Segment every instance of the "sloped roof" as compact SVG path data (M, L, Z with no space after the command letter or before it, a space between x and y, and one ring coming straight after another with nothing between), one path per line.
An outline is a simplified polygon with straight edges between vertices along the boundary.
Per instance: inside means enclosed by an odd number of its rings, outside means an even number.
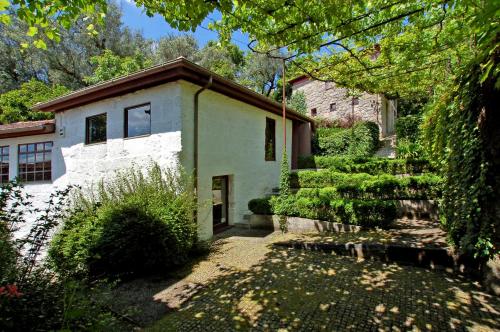
M81 89L47 102L37 104L33 107L36 110L50 112L58 112L92 103L101 100L122 95L139 90L178 80L184 80L204 87L212 76L212 83L209 89L276 114L282 115L282 105L256 92L225 78L218 75L182 57L172 61L124 76ZM298 120L302 122L312 122L313 120L306 116L287 108L287 117L294 120Z
M0 139L5 138L25 136L44 134L53 133L55 130L55 120L42 120L38 121L33 121L19 122L8 124L0 125Z

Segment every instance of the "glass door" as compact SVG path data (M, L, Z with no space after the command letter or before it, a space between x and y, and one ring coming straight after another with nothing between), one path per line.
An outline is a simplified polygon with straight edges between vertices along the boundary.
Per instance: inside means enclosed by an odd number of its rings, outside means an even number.
M213 207L212 211L213 217L213 226L214 230L219 229L228 225L228 196L229 180L228 176L218 176L212 178L212 201Z

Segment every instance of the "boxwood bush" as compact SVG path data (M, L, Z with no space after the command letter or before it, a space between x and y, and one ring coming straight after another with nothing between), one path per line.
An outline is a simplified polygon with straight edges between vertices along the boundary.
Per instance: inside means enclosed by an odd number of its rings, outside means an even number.
M112 275L139 274L166 270L185 261L196 240L196 224L194 219L195 203L193 188L188 178L180 174L179 170L165 171L155 164L150 167L145 174L134 168L124 172L120 172L109 182L100 184L96 190L79 193L75 200L71 211L64 221L63 227L55 236L49 248L50 261L55 269L62 274L87 276L94 277Z
M322 220L334 222L352 224L367 227L377 227L386 228L397 218L397 206L395 201L389 200L363 200L341 199L331 199L327 196L306 197L299 195L291 195L285 200L279 199L275 196L267 199L270 203L273 213L276 214ZM254 213L259 213L259 210L255 210Z
M377 123L363 121L357 123L351 128L318 128L315 134L313 144L315 152L321 155L344 155L358 157L367 157L372 155L378 147L379 141L379 129Z
M329 169L333 171L351 173L385 174L418 174L427 172L431 172L435 170L427 159L397 159L370 157L366 158L361 157L355 158L350 157L328 156L309 156L299 158L299 168L312 168Z
M408 115L406 116L400 117L396 119L395 128L397 139L408 139L412 141L418 140L420 133L419 127L422 122L422 118L418 115Z
M272 209L269 198L255 198L257 199L253 199L248 202L248 209L254 213L255 214L259 214L268 215L273 214Z

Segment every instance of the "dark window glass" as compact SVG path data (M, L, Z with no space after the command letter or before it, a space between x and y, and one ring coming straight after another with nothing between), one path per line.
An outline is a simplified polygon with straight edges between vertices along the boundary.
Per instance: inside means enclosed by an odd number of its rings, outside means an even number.
M0 147L0 183L5 183L9 181L9 146L2 146L4 147Z
M311 116L316 116L317 114L317 110L318 109L314 108L312 109L311 110Z
M359 98L357 97L353 97L352 101L352 105L358 105L359 103Z
M86 144L90 144L94 143L105 142L107 138L106 128L107 118L106 113L86 118Z
M265 141L265 160L268 161L275 161L276 159L276 133L275 131L276 123L274 119L266 118Z
M149 135L151 132L151 108L150 104L145 104L147 105L142 105L125 109L125 137L131 137L145 135Z
M51 181L51 158L52 142L43 142L41 143L35 143L19 145L18 168L18 175L21 180L26 182L37 181Z
M331 103L330 106L330 112L335 112L336 110L336 103Z

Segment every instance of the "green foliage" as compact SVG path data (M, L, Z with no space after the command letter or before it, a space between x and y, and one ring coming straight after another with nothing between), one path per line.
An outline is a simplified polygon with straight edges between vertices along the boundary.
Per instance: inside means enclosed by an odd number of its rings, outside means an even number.
M395 177L391 175L382 175L370 178L367 178L363 176L361 180L356 177L349 179L347 175L342 179L337 178L337 182L331 186L321 186L310 188L305 187L298 190L296 196L313 198L318 197L332 199L342 198L353 199L372 199L393 200L410 199L414 200L419 199L437 199L441 197L442 189L442 179L436 175L426 174L421 176L399 177Z
M498 151L500 151L500 134L498 130L500 122L498 107L498 97L500 93L500 77L498 35L498 23L495 31L494 25L490 25L492 33L482 35L480 40L487 43L489 51L478 55L475 63L465 69L463 74L456 82L455 86L446 90L444 97L434 100L428 108L424 124L424 134L426 149L442 168L442 172L445 179L443 197L440 207L440 217L451 241L460 251L485 259L497 255L500 247L500 238L498 230L498 217L500 213L500 184Z
M163 271L185 262L196 240L196 224L194 219L195 203L193 188L188 178L177 171L162 171L157 164L152 164L145 175L139 170L133 168L119 173L109 182L103 183L94 191L79 194L69 215L65 219L63 228L54 236L49 252L51 261L57 271L63 274L74 275L87 275L93 277L101 275L120 275L132 273L139 274L157 271Z
M398 139L408 139L414 141L418 140L420 135L420 126L423 119L418 115L409 115L405 116L396 118L395 128L396 134Z
M299 168L316 168L323 169L327 168L332 171L347 173L366 173L374 175L379 174L416 174L435 171L427 159L402 159L380 158L375 157L359 158L328 156L309 156L307 157L300 157L298 164Z
M282 196L286 196L290 195L290 170L286 150L283 150L282 157L280 172L280 195Z
M237 77L244 63L244 56L242 51L234 44L222 45L211 40L207 45L200 50L198 54L198 64L226 78L233 80Z
M31 110L31 107L38 102L43 102L62 95L70 91L62 85L55 85L51 86L39 81L32 80L26 83L23 83L19 89L10 91L1 95L0 96L0 123L3 124L21 121L40 120L52 118L54 114L45 112L36 112Z
M268 215L273 213L272 208L271 206L268 198L255 198L257 199L253 199L248 202L248 209L255 214L259 214Z
M423 114L425 106L429 101L429 96L419 96L421 97L406 98L402 98L398 99L397 104L397 111L398 117L405 117L409 115L415 115L420 116Z
M292 93L292 95L287 103L287 106L292 108L294 110L304 115L307 115L307 107L305 95L302 91L296 91Z
M270 203L275 214L323 220L341 223L345 223L367 227L379 227L386 228L397 218L397 207L395 201L383 200L363 200L327 199L303 197L293 195L284 200L274 196L270 198Z
M442 188L442 181L441 177L431 174L426 174L419 176L414 176L400 177L388 174L378 175L371 175L364 173L339 173L327 170L321 171L301 171L292 174L291 179L292 186L295 188L315 188L310 190L300 189L299 191L300 195L311 196L319 196L328 194L330 199L336 198L383 199L435 199L440 197Z
M196 38L191 34L183 34L177 35L169 34L164 36L158 41L158 45L155 54L155 58L157 63L162 63L170 61L182 56L192 61L198 61L199 59L198 55L199 47Z
M282 68L281 61L278 59L271 58L265 55L252 52L248 52L245 56L244 65L239 76L237 81L241 84L266 96L270 97L273 92L280 89L278 86L278 81L282 74ZM272 52L272 56L281 56L281 52Z
M103 54L91 58L90 60L95 69L92 75L84 78L84 81L89 84L95 84L118 77L130 74L150 66L153 64L151 60L146 58L139 52L133 56L121 57L115 54L110 50L105 50Z
M398 137L396 147L396 154L398 158L407 159L417 159L422 158L425 154L424 148L418 140L416 141L409 139L405 138L399 139Z
M318 128L315 134L314 142L317 153L323 155L333 155L337 156L341 155L355 157L369 157L375 152L379 144L379 128L374 122L358 122L351 128Z

